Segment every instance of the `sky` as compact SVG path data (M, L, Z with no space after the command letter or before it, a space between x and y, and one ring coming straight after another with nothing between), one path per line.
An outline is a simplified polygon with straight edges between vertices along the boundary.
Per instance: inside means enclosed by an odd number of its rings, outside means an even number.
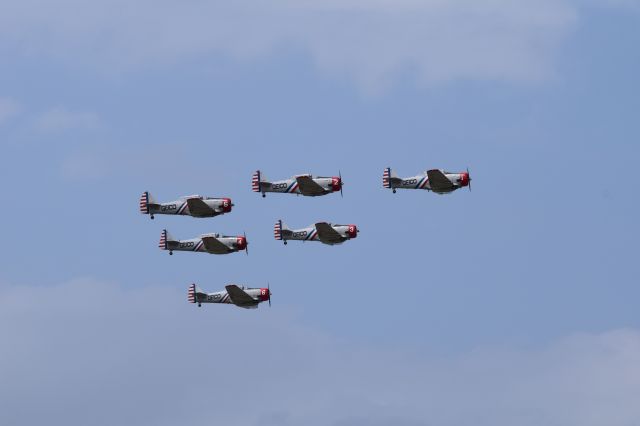
M295 425L372 426L636 425L640 411L640 332L637 241L640 206L636 184L640 130L640 2L633 0L491 0L383 0L223 2L205 1L0 1L0 173L4 201L0 278L0 425L37 425L48 422L72 425ZM211 219L140 215L137 201L144 190L167 202L187 193L233 198L232 213ZM301 173L344 176L344 194L312 198L251 192L251 175L257 168L274 181ZM471 172L474 187L443 196L421 191L389 191L381 186L385 166L406 177L433 168ZM248 235L250 256L165 253L156 246L163 227L181 239L211 232ZM199 309L185 300L190 283L215 292L230 283L272 288L272 305L253 310L211 305ZM321 220L359 225L359 238L334 247L313 243L283 244L273 239L273 224L279 218L295 229Z

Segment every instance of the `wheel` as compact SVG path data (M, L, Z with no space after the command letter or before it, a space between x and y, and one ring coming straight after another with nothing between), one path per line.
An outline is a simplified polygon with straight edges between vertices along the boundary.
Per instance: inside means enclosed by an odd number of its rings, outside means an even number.
M266 196L266 194L264 193L262 193L262 197L265 198Z
M153 221L154 218L154 215L150 215L150 217Z
M287 245L287 241L285 239L284 241L284 245Z
M201 303L199 301L198 303L198 307L201 307Z
M173 252L171 251L170 250L169 255L173 255Z
M396 189L395 188L391 191L395 194L396 193Z

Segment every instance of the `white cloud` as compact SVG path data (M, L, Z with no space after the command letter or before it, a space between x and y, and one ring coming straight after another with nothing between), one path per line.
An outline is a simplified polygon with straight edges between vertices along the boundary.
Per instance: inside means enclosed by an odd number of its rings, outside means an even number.
M0 354L0 424L20 425L54 423L106 425L224 424L233 425L432 425L533 425L631 426L640 418L640 333L635 330L620 330L599 334L581 334L565 338L541 349L521 350L504 347L482 348L450 358L429 358L398 348L368 347L336 339L302 326L281 307L248 311L228 306L207 306L200 309L186 303L186 291L156 286L128 290L114 284L81 279L68 284L48 287L0 286L0 333L3 337L3 350Z
M269 54L282 47L298 49L309 54L318 67L328 73L349 77L367 91L379 91L402 76L413 75L423 84L431 85L458 79L482 79L527 82L543 79L553 73L553 55L558 46L575 25L578 13L576 2L569 0L540 0L533 2L521 0L330 0L321 2L304 0L233 1L191 1L187 2L104 0L89 2L78 0L47 1L25 0L0 6L0 47L33 55L46 54L77 63L85 62L111 71L177 61L187 56L220 53L243 59L250 59Z
M21 108L19 104L13 100L8 98L0 98L0 125L4 124L5 122L19 114L21 112Z
M61 106L57 106L45 112L35 120L35 128L40 131L47 132L55 132L73 129L93 129L98 127L101 123L97 114L90 112L71 111Z

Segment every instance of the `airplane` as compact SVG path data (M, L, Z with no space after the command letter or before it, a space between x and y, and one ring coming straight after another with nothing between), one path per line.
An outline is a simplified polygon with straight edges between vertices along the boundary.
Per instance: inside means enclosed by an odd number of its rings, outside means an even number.
M248 256L248 243L246 238L246 234L242 236L224 236L216 233L212 234L205 234L193 239L183 240L176 240L164 229L161 234L159 244L159 248L163 250L168 250L171 256L174 250L179 251L206 252L212 254L226 254L236 252L241 250L245 250Z
M342 197L342 193L343 184L340 172L338 177L328 177L314 176L307 174L296 175L291 178L279 181L269 182L259 169L253 174L252 181L252 190L255 192L262 192L262 197L266 197L266 192L289 193L306 196L320 196L340 191Z
M236 306L248 309L256 309L259 303L267 301L271 307L271 294L269 286L266 288L247 288L233 284L225 286L226 290L212 293L206 293L194 284L191 284L188 291L188 302L197 304L200 308L202 303L216 303L235 304Z
M213 217L230 212L234 205L230 198L219 198L205 197L198 195L191 195L181 197L177 200L165 203L157 203L153 198L149 192L145 192L141 195L139 205L141 214L149 214L151 219L154 219L154 214L181 215L187 215L199 218Z
M278 220L274 226L274 236L276 240L282 240L286 246L288 240L313 241L319 241L325 244L331 245L340 244L352 238L356 238L359 231L356 225L342 225L332 224L325 222L319 222L306 228L296 230L292 230L285 224L283 224L282 220Z
M471 180L468 168L466 172L452 173L437 169L428 170L421 175L405 178L399 178L389 167L384 169L383 178L383 186L386 188L392 188L394 194L397 188L404 189L425 189L440 194L445 194L450 193L462 187L468 186L471 191Z

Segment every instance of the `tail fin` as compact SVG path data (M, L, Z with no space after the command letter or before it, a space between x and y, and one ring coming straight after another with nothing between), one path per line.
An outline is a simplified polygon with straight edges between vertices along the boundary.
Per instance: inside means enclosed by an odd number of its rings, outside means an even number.
M383 176L383 187L388 188L390 188L390 181L389 181L391 173L391 168L388 167L384 169Z
M391 179L397 179L398 177L396 173L389 167L388 167L384 169L383 178L383 187L387 188L391 188L391 182L390 184Z
M198 303L199 307L202 301L207 299L202 297L202 296L206 296L206 293L201 289L194 283L189 286L188 291L188 297L187 299L189 303Z
M274 228L274 238L277 240L284 240L283 236L289 236L291 235L291 231L289 227L280 220L279 220L275 223Z
M156 203L152 196L149 192L145 191L146 192L143 192L140 198L139 206L141 214L149 214L149 205L155 205Z
M398 177L396 173L389 167L388 167L384 169L383 178L383 187L387 188L391 188L391 179L397 179Z
M139 204L140 212L143 214L149 214L149 210L148 208L150 193L145 191L146 192L143 192L140 198Z
M170 235L166 229L163 229L160 239L158 247L163 250L167 250L169 247L170 243L175 242L177 241Z
M260 170L258 170L253 174L252 179L252 188L253 192L261 192L261 183L266 182L266 179L262 174Z
M282 240L282 222L283 221L279 220L275 223L274 228L274 238L277 240Z
M192 303L196 303L196 286L195 284L191 284L189 287L188 292L188 302Z

